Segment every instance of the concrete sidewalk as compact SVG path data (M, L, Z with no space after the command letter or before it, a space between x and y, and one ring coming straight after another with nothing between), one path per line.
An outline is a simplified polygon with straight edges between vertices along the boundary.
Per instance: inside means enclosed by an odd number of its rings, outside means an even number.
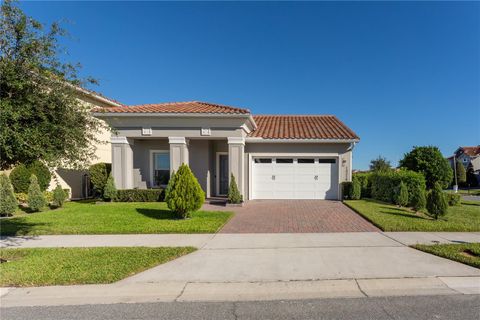
M106 285L86 285L80 286L2 289L2 307L12 306L172 301L262 300L395 295L480 293L480 270L475 268L413 249L406 245L416 243L441 243L480 242L480 233L400 233L360 232L356 233L271 234L137 235L67 236L50 236L5 238L1 240L2 247L51 247L132 246L196 246L198 251L112 284Z
M330 298L359 298L385 296L451 295L470 294L480 294L480 277L437 277L433 278L357 279L309 281L241 282L217 283L191 282L169 282L152 283L96 285L43 287L29 288L2 288L1 308L27 306L47 306L126 303L159 302L190 301L254 301L311 299Z
M312 233L238 234L147 234L103 235L60 235L5 237L0 237L0 247L23 247L27 248L40 247L87 247L110 246L124 246L128 247L141 246L153 247L176 246L190 246L209 249L232 248L287 248L326 247L342 247L397 246L417 244L480 242L480 232L348 232L346 233Z

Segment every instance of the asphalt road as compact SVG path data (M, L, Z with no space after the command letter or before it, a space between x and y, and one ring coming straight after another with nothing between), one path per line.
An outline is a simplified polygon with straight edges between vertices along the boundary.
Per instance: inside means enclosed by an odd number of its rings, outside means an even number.
M444 296L383 297L379 298L333 299L289 301L250 302L220 302L216 303L190 302L130 304L95 305L48 307L7 308L0 309L0 316L1 320L14 319L19 320L24 319L33 320L78 319L100 320L116 319L160 319L164 320L183 319L233 320L252 319L273 319L277 320L288 319L350 319L354 320L397 319L461 319L465 320L472 319L476 320L480 319L480 295L449 295Z

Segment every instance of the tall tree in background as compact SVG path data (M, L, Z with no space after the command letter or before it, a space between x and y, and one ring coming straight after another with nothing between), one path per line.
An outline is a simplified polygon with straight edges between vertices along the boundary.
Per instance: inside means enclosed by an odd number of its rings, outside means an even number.
M16 4L9 0L4 0L0 9L0 169L7 169L20 163L30 163L38 159L46 163L51 167L59 166L79 168L95 155L94 144L98 142L96 135L104 126L99 120L92 117L88 108L78 98L78 86L96 82L91 79L81 79L78 74L80 65L61 62L59 39L67 34L56 22L47 28L33 18L26 16Z
M428 190L432 188L437 181L441 187L445 188L451 183L453 176L453 171L447 159L444 158L438 147L432 146L425 146L419 147L415 146L410 152L405 154L403 159L399 163L401 167L414 171L422 173L425 177Z
M464 166L461 162L457 161L456 162L456 173L457 181L458 185L462 186L465 185L466 181L466 171ZM455 178L453 182L455 183Z
M371 171L387 171L391 169L391 163L385 157L379 156L375 159L371 160L370 165L370 167L369 165Z
M475 174L474 169L472 163L470 163L466 171L466 185L469 187L476 187L480 184L479 183Z

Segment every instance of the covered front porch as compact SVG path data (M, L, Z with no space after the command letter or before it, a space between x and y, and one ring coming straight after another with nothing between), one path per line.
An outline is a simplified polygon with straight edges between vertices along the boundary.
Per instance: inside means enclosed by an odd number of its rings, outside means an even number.
M115 135L111 140L112 144L112 172L117 188L122 189L129 189L164 188L168 183L171 173L177 170L182 163L188 164L199 182L207 197L224 196L228 193L229 178L232 173L235 177L240 191L244 195L245 159L245 138L241 137L216 138L210 139L194 137L176 137L172 136L163 138L152 137L130 138Z

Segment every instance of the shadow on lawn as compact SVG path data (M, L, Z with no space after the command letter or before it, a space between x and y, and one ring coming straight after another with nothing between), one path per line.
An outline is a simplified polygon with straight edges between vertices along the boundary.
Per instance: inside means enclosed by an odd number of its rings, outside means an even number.
M480 206L480 203L466 202L462 202L462 205L475 206Z
M136 211L141 214L145 216L153 219L162 220L182 220L177 217L172 211L163 209L159 209L141 208L136 208Z
M45 223L35 223L27 222L25 218L17 217L19 218L15 218L1 219L0 222L0 236L18 236L27 235L35 228L39 226L46 225Z
M398 216L401 216L407 218L417 219L428 220L426 221L432 220L431 218L419 216L407 211L404 209L399 208L383 207L382 205L381 209L386 209L390 211L381 210L380 213Z

